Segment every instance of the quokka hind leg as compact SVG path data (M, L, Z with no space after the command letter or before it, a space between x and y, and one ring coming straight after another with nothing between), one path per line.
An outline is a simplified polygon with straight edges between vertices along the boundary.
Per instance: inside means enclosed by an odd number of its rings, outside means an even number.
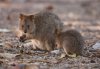
M77 57L77 54L76 53L72 53L72 54L68 52L65 48L63 48L66 55L66 56L70 57L74 58L72 57Z
M63 44L61 45L63 45L63 49L66 55L66 56L71 57L77 57L77 53L73 51L75 51L75 48L70 48L73 47L69 44L72 42L64 41L63 40Z

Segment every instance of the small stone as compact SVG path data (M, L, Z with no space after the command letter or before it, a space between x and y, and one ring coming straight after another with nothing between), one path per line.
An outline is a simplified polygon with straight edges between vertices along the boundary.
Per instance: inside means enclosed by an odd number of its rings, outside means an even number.
M54 58L50 60L51 63L55 63L55 64L59 62L57 59Z
M11 30L7 29L0 29L0 32L7 33L7 32L11 32Z
M16 55L17 55L19 54L14 54L6 53L0 53L0 56L5 58L10 59L15 58Z
M59 54L61 52L58 50L54 50L50 52L53 54Z
M82 63L84 64L85 62L83 59Z
M95 61L93 60L89 61L92 63L95 63Z
M4 43L0 43L0 47L3 47Z
M94 44L92 48L95 49L100 49L100 43L98 42L95 44Z

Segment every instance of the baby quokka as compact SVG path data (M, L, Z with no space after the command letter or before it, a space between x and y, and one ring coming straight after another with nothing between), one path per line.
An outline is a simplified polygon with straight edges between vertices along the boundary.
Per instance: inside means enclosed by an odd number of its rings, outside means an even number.
M75 57L79 55L83 55L83 51L84 41L82 36L78 31L74 30L67 30L67 31L59 33L57 36L56 40L57 44L57 48L63 48L63 49L67 56L71 57Z

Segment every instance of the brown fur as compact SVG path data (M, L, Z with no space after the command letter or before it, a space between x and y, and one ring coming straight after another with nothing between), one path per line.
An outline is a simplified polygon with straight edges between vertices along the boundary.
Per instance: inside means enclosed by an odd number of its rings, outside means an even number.
M36 39L40 41L42 46L43 46L44 51L45 50L49 50L47 51L52 50L53 50L55 46L55 38L56 34L60 33L62 31L63 25L61 24L63 24L59 18L58 17L58 16L53 13L52 13L48 11L42 11L38 13L33 15L28 15L20 14L20 22L19 26L20 30L24 31L25 35L24 33L21 37L21 41L22 39L23 41L29 39Z
M84 42L83 38L79 32L75 30L70 30L63 32L59 34L58 35L56 41L57 39L57 44L58 48L63 48L65 53L67 54L71 54L82 55L83 50Z

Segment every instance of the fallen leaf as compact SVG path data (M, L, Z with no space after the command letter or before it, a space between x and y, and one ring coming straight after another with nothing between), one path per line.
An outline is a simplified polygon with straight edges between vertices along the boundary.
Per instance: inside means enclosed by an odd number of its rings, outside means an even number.
M12 43L11 42L7 42L5 43L4 44L4 49L12 49L13 47Z

